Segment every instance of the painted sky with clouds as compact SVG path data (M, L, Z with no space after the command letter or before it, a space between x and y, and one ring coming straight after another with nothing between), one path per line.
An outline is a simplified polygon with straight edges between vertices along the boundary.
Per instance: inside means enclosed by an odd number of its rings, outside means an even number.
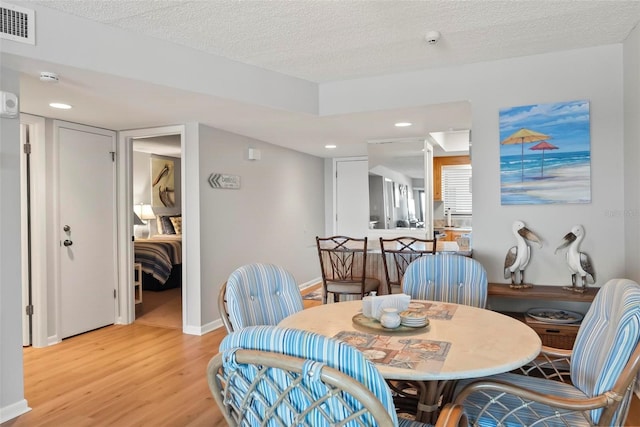
M542 133L551 136L547 141L558 148L555 152L590 151L590 128L589 101L575 101L512 107L500 110L499 114L500 132L500 142L522 128ZM520 154L522 147L518 144L505 145L501 144L500 152L501 156ZM533 152L529 149L539 142L524 144L525 155Z

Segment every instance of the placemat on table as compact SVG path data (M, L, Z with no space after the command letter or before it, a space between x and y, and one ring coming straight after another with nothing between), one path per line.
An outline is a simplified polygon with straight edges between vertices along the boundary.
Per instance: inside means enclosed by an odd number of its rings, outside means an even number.
M447 320L451 320L457 308L457 305L445 303L433 303L416 301L412 300L409 305L407 311L418 311L426 314L428 319Z
M365 357L374 363L405 369L416 369L431 372L439 372L445 360L451 346L450 342L371 334L354 331L341 331L333 337L355 347L363 353Z

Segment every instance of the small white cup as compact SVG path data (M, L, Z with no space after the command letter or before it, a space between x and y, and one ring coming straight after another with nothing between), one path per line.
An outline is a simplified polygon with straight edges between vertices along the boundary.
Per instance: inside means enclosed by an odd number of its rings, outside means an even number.
M384 308L382 314L380 318L380 322L382 326L389 329L393 329L399 327L401 322L401 319L396 308Z

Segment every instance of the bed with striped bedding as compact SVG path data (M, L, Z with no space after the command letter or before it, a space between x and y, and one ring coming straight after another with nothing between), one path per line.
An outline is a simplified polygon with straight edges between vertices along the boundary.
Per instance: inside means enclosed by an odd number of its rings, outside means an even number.
M164 235L147 239L136 239L134 242L135 262L141 264L143 275L143 289L148 290L160 290L172 288L180 286L180 282L182 258L182 249L181 238L177 236L168 237Z

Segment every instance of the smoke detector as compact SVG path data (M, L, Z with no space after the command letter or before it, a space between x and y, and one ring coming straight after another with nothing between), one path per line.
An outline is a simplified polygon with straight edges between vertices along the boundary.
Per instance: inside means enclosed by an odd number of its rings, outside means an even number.
M438 31L428 31L425 37L425 38L427 42L428 43L432 45L437 44L440 39L441 35L442 34Z
M46 71L40 73L40 80L44 82L47 82L54 83L59 81L59 75L53 72L46 72Z

